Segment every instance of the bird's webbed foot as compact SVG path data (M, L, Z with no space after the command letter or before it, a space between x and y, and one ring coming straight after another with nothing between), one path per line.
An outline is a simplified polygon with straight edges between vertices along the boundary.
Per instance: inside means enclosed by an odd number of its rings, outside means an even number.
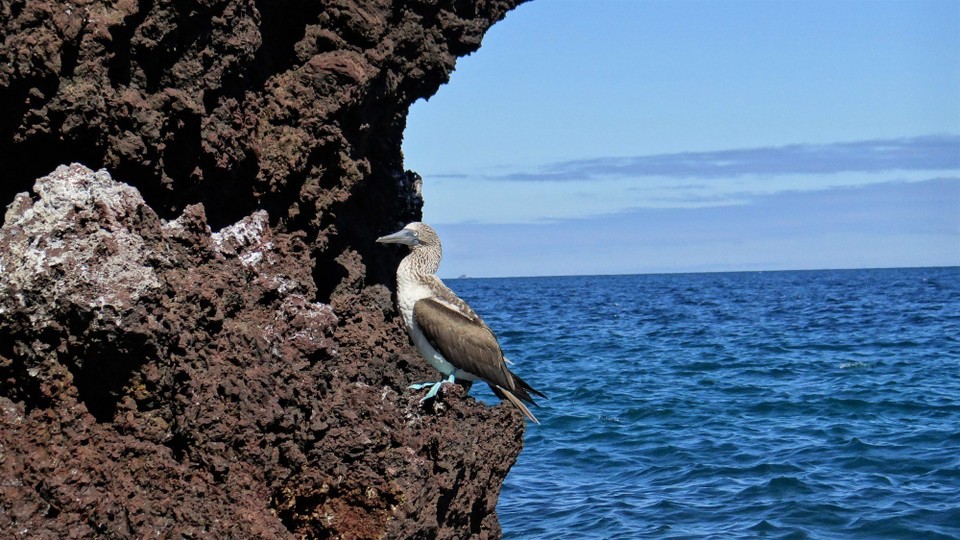
M409 386L410 389L420 390L429 386L430 390L420 401L421 404L435 398L442 385L446 383L454 384L454 375L450 374L447 379L442 380L435 382L429 382L414 384Z

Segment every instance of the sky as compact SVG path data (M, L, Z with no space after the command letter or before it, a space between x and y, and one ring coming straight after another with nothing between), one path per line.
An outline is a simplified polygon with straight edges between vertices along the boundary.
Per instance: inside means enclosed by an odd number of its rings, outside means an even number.
M488 31L478 52L459 60L448 84L410 109L404 143L405 167L423 176L424 220L438 231L445 249L440 277L655 273L960 265L960 0L785 1L681 0L536 0L518 7Z

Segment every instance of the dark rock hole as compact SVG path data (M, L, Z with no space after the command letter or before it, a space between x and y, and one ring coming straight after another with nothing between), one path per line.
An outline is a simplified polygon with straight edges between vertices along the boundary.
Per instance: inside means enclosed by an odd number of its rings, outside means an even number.
M133 373L147 361L147 351L141 346L132 347L123 344L97 343L80 351L73 351L71 356L79 359L78 363L69 367L74 376L74 383L77 389L79 399L99 423L112 422L119 401L124 394L124 390L130 383Z

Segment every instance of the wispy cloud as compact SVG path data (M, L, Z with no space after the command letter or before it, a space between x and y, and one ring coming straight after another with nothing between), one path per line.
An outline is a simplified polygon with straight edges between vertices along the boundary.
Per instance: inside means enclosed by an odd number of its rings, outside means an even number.
M775 193L820 191L834 188L863 186L894 181L917 182L937 177L960 177L960 135L929 135L921 137L867 140L817 145L807 144L701 152L690 152L619 158L607 157L547 164L526 173L519 169L476 172L468 175L438 177L427 173L424 186L427 216L435 223L531 223L612 214L638 208L697 208L715 206L743 206Z
M641 208L587 218L562 220L546 224L443 224L438 227L445 249L444 275L528 275L822 268L960 265L960 177L943 177L913 182L894 181L858 186L845 186L812 191L785 191L753 197L746 205L691 208Z
M747 175L826 174L852 172L877 172L901 170L939 171L960 169L960 135L931 135L921 137L871 140L825 144L810 144L700 152L690 152L628 157L604 157L553 163L534 171L488 176L492 179L531 182L581 181L602 178L632 178L655 177L680 178L729 178Z
M436 174L430 174L430 177L434 179L459 179L468 178L470 175L463 173L440 173Z

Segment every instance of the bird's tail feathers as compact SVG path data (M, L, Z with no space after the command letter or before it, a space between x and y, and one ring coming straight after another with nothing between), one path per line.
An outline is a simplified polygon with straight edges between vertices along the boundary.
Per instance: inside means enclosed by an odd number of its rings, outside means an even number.
M510 374L513 378L514 386L515 387L514 391L519 398L532 404L536 404L530 395L530 393L534 394L545 399L548 399L546 395L535 389L519 377L511 372Z
M507 400L521 411L524 415L535 423L539 424L538 420L521 400L510 391L496 385L490 385L493 392L501 399L505 399Z

